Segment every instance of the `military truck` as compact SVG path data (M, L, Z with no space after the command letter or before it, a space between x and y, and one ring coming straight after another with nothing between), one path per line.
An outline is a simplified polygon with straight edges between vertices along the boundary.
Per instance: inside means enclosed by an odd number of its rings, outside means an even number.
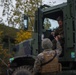
M51 7L46 5L44 5L38 8L35 14L35 18L34 31L32 37L32 39L30 39L26 41L25 40L25 45L22 43L23 44L19 43L21 44L17 46L19 46L18 49L19 50L16 56L10 59L10 65L8 71L9 74L12 75L32 75L33 73L33 67L35 59L35 57L36 57L38 53L42 52L43 48L42 50L41 43L41 38L42 34L44 34L44 38L49 38L51 32L50 28L51 30L51 24L50 27L46 28L45 24L43 23L45 23L45 19L50 19L50 23L51 21L55 22L58 16L61 16L63 18L63 22L64 36L64 41L65 41L64 45L64 49L62 53L62 55L63 56L59 57L59 61L62 65L62 72L59 74L57 75L64 75L62 74L69 75L76 75L76 66L75 68L76 64L76 0L67 0L67 3L65 3L55 6ZM53 24L54 25L57 23ZM27 27L29 26L24 26ZM25 25L27 25L26 23ZM24 48L26 49L23 49Z

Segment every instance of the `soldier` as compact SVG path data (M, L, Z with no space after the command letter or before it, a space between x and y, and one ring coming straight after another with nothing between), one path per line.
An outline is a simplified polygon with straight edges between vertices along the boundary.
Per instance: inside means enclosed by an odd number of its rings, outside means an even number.
M63 50L64 48L64 38L63 33L64 35L63 28L63 21L61 17L59 16L57 19L59 26L55 31L54 33L54 37L58 36L58 38L62 47ZM52 48L53 50L56 49L56 40L55 39L51 42L53 43L53 47ZM63 53L63 52L62 51L62 53Z
M58 40L58 39L57 35L55 38L57 42L56 49L57 50L52 50L52 46L53 46L51 41L49 40L51 39L46 38L42 40L42 48L45 50L39 54L38 55L35 61L34 66L34 71L35 75L41 75L39 74L43 75L47 75L52 74L52 75L57 72L61 70L60 69L58 61L58 57L61 53L62 49L60 44Z

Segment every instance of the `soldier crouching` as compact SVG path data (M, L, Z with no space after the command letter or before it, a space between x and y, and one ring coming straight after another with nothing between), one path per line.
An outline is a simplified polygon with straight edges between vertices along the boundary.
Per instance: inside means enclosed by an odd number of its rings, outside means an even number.
M33 68L34 72L34 75L54 75L58 73L60 70L61 72L61 65L58 61L58 58L61 53L62 49L57 37L55 38L57 42L56 49L57 50L52 50L52 46L53 46L51 41L49 41L51 40L47 38L42 40L42 48L45 50L39 54L38 55L35 61L34 66L34 70Z

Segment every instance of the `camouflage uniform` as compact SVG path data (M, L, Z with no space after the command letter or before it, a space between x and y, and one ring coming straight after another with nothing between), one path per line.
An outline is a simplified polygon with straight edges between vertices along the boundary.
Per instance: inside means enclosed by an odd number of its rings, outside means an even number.
M64 35L63 29L63 25L62 27L58 27L55 31L55 36L60 35L59 41L61 45L63 50L64 50L64 37L63 33ZM55 39L52 41L53 45L52 49L55 50L56 48L56 43L57 43ZM62 53L63 53L63 52L62 51Z
M54 32L54 37L58 35L60 35L59 40L63 50L64 48L64 37L63 24L63 20L62 16L58 16L57 20L59 25L59 26ZM56 49L56 40L55 39L52 41L53 45L53 49Z
M63 37L64 39L63 34L63 27L58 27L55 31L55 35L54 36L60 35L60 36L59 40L62 47L63 47L64 41ZM52 42L53 44L53 49L52 47L53 50L56 49L56 42L55 38Z
M54 51L54 50L52 50L52 42L49 39L46 39L44 40L43 45L42 45L44 49L44 51L42 53L38 54L37 58L36 59L34 64L34 72L35 72L35 75L37 74L38 75L37 73L39 73L39 72L42 73L42 67L41 66L42 63L44 63L50 59L55 55L55 51L56 51L57 54L56 57L53 60L55 59L56 63L58 63L58 57L61 54L62 49L60 45L59 41L57 41L57 47L56 50ZM46 64L46 66L44 64L43 69L45 69L45 71L44 71L44 75L49 75L49 71L51 72L51 70L48 68L50 64L51 65L52 62L54 61L48 63L48 64ZM46 68L46 67L48 67ZM49 41L50 41L50 42ZM48 57L49 56L49 57ZM47 71L47 72L46 72ZM52 74L53 75L53 74Z

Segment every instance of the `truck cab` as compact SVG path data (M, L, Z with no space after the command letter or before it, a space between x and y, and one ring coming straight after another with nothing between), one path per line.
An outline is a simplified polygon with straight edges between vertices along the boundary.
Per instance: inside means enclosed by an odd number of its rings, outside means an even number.
M60 16L63 18L63 23L64 39L64 48L62 52L62 56L60 57L59 58L59 62L63 63L62 64L63 69L71 69L69 70L73 69L76 69L74 66L76 65L76 43L75 39L76 41L75 37L76 35L75 35L76 33L75 32L76 28L75 30L76 22L75 18L76 16L74 8L75 9L76 9L75 7L75 3L70 1L67 2L69 3L64 3L53 7L45 6L47 5L42 6L39 8L38 9L36 12L35 17L35 24L34 28L33 41L32 48L33 46L33 55L37 55L38 53L42 52L41 43L42 39L40 38L42 38L42 34L44 34L44 38L49 38L50 35L52 31L51 27L58 27L57 21L57 17ZM48 20L48 24L45 24L46 20ZM51 39L52 41L52 37L51 35ZM51 22L52 20L53 24ZM54 28L53 29L54 31Z

